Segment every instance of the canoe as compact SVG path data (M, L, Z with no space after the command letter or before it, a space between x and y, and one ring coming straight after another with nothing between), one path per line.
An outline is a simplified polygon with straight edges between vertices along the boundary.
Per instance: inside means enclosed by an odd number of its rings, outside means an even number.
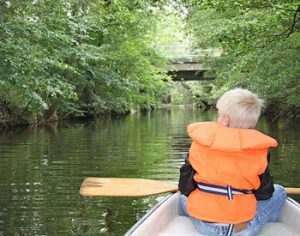
M178 235L182 236L187 235L191 236L196 235L198 236L202 234L197 232L189 218L185 216L183 216L179 206L180 197L180 193L178 192L166 197L154 207L131 228L124 236L148 236L152 235L165 236ZM300 204L288 197L282 211L279 222L273 223L267 223L264 227L260 235L263 236L300 236Z

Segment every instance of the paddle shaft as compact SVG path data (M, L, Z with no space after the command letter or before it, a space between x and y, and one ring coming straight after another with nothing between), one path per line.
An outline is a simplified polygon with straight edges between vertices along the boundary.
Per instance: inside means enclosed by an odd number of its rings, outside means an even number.
M300 195L300 188L285 187L285 189L288 194L295 195Z
M142 196L146 196L164 193L171 192L177 192L178 190L177 184L169 183L157 180L128 178L107 178L87 177L83 182L80 189L80 194L83 196L127 196L131 197ZM287 187L285 189L288 194L295 195L300 195L300 188L295 188Z

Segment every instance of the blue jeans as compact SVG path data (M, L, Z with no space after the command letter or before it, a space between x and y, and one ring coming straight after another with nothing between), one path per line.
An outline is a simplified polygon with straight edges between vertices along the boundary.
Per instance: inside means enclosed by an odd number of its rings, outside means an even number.
M253 236L258 234L262 229L264 225L268 222L277 222L282 208L286 199L287 195L283 187L279 185L274 185L275 189L273 195L270 199L266 200L261 200L257 202L256 214L253 219L249 221L246 229L236 233L234 231L232 235L239 236ZM212 236L217 236L226 235L228 230L228 224L218 223L210 223L199 220L191 217L191 219L196 229L201 233L205 235ZM187 197L184 195L182 195L180 204L183 211L185 215L189 216L186 206Z

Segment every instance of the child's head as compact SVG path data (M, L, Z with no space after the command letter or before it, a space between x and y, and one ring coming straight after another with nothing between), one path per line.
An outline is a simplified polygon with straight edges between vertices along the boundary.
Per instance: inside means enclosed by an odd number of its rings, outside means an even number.
M222 97L218 100L217 104L218 114L219 114L218 123L223 126L237 128L253 128L255 127L261 112L264 102L262 99L258 98L256 94L253 93L248 90L239 88L236 88L231 90L224 93Z

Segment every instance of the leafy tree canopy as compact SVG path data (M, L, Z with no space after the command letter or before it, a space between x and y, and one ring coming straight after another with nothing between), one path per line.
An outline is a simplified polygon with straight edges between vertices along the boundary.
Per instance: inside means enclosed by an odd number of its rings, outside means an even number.
M208 57L206 61L210 67L216 70L217 75L216 86L212 93L213 96L217 97L226 90L230 88L239 86L248 88L258 93L268 101L269 105L268 109L274 109L275 112L294 111L299 113L300 103L300 98L299 93L300 85L299 81L300 75L300 59L299 55L300 43L300 8L299 1L291 0L280 1L274 0L263 1L237 0L222 1L220 0L204 0L202 1L190 0L183 1L190 11L187 19L190 30L195 36L195 46L198 48L215 48L222 51L221 57Z
M133 1L121 0L95 1L59 0L55 1L39 0L25 1L10 0L0 2L0 100L1 105L0 118L3 122L18 122L23 120L26 124L43 119L49 119L59 113L60 117L93 115L103 112L114 112L121 113L135 107L148 108L156 103L156 94L163 88L164 70L160 69L164 61L152 47L154 36L157 32L156 24L165 12L164 6L168 1Z

